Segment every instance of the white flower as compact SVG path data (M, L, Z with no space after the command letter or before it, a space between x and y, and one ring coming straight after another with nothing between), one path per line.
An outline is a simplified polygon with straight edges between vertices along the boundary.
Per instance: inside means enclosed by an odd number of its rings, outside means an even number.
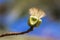
M31 16L35 16L40 19L41 18L45 16L45 12L43 10L36 8L32 8L28 10L30 11L29 12Z
M40 26L38 25L41 24L42 20L40 19L45 16L45 12L43 10L36 8L31 8L30 10L29 8L30 17L28 22L29 26L34 27Z

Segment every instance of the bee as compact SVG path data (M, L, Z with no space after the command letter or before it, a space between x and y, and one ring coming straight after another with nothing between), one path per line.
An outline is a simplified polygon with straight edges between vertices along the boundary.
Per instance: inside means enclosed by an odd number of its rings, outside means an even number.
M41 17L42 19L45 15L45 12L43 10L36 8L30 8L29 11L30 16L28 20L28 25L32 27L36 27L40 25L42 22Z

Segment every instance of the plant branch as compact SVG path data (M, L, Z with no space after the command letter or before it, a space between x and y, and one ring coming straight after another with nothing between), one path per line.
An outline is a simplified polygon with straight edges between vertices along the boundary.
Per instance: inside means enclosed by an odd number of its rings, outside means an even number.
M21 32L12 32L8 33L0 34L0 37L11 36L16 35L20 35L28 33L34 30L32 29L35 27L30 27L27 31Z

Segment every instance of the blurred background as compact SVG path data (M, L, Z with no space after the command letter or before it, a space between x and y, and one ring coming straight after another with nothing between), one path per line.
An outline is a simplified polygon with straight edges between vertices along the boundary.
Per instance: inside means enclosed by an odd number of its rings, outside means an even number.
M29 39L29 40L60 40L60 5L59 4L60 4L60 0L0 0L0 34L2 34L2 33L6 33L6 32L22 32L22 31L26 31L29 28L29 25L27 24L28 23L28 18L29 18L29 9L33 7L36 7L45 11L46 15L44 18L42 18L42 24L38 28L34 28L34 30L31 32L25 35L27 35L22 37L22 36L17 36L17 39L16 36L13 37L9 37L8 39L7 38L4 39L3 37L1 40L5 40L6 39L6 40L13 40L14 39L15 40L19 39L19 37L23 38L21 40L25 40L25 39L28 40ZM30 36L29 38L28 36ZM30 38L31 36L32 38ZM27 36L27 37L26 36ZM32 36L33 36L33 37ZM15 38L14 38L15 37ZM25 37L26 37L26 38ZM15 38L16 38L16 39Z

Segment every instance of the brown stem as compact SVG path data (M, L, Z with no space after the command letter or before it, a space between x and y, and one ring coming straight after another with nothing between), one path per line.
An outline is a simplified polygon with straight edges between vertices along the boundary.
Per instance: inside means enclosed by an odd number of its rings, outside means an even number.
M31 30L32 32L34 27L30 27L27 31L21 32L13 32L2 34L0 34L0 37L11 36L16 35L20 35L31 32Z

